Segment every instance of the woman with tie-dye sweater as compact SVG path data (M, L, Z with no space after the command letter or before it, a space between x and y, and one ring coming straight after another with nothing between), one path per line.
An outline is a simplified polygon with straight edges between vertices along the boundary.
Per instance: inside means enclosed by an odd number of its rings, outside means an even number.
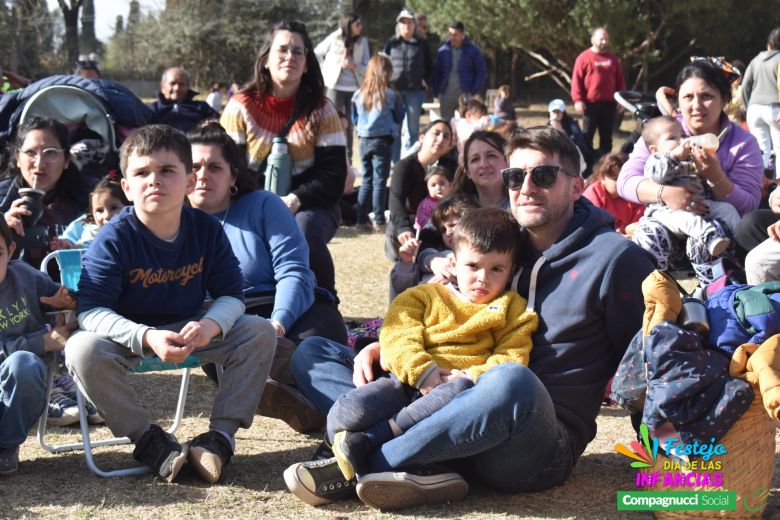
M335 275L333 261L327 247L340 222L339 202L346 177L346 141L335 107L325 96L322 75L304 23L284 21L276 24L268 32L256 60L253 80L247 88L231 97L221 116L221 124L237 143L246 146L250 170L264 172L266 159L270 153L273 139L280 133L290 120L295 119L287 135L288 150L293 162L292 192L283 199L307 239L310 251L310 266L316 276L318 285L335 295Z

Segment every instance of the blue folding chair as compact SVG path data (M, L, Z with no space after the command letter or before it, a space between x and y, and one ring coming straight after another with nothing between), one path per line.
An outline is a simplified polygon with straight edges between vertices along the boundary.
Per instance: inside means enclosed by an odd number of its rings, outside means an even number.
M52 446L45 442L47 415L46 410L39 419L37 436L40 446L51 453L59 453L77 450L84 450L86 462L91 471L100 477L112 477L142 474L150 471L148 467L137 467L107 471L98 468L94 461L92 447L109 446L127 444L131 442L128 437L119 437L91 442L85 400L77 384L76 393L82 442ZM136 373L184 369L181 382L176 410L172 425L167 431L172 434L178 430L183 416L190 376L191 369L200 366L201 360L192 354L183 362L179 364L166 363L156 356L149 357L128 371ZM81 249L59 250L48 254L42 261L40 270L48 273L48 265L53 259L59 266L61 283L70 290L77 290L81 272L81 257L85 250ZM46 398L48 402L56 366L56 360L49 365Z

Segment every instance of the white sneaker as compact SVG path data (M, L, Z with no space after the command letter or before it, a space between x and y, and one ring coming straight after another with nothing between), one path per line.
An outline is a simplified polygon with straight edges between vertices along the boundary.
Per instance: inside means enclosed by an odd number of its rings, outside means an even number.
M715 236L709 240L707 244L707 249L711 256L717 257L724 253L729 246L731 242L728 238L721 236Z

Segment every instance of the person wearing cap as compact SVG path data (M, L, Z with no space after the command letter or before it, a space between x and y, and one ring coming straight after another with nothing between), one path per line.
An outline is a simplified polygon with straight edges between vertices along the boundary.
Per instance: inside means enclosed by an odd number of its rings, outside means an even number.
M563 132L574 142L581 154L581 159L585 165L583 176L587 178L590 174L593 163L593 151L591 147L587 142L577 121L566 113L566 103L561 99L554 99L548 103L549 125Z
M101 74L99 70L97 62L93 60L87 59L81 59L77 61L75 70L73 74L89 79L101 79Z
M459 98L464 94L469 97L479 94L484 87L487 71L484 56L478 47L472 43L465 33L463 22L454 21L448 29L449 39L439 47L437 54L432 82L433 95L439 98L441 117L447 121L452 118L458 105Z
M609 43L609 36L605 28L599 27L593 31L591 38L591 47L583 51L576 59L572 73L571 96L577 112L584 116L585 139L589 146L593 149L593 138L597 129L599 133L599 147L595 154L597 158L612 151L612 136L617 108L617 104L614 99L614 92L625 89L625 82L619 58L607 50Z
M414 14L406 9L402 9L396 19L396 26L395 35L388 40L384 47L383 52L389 56L393 69L391 81L391 86L401 94L405 107L405 118L403 124L406 128L406 138L402 144L399 134L396 139L393 154L393 162L398 162L401 156L401 144L403 145L404 155L418 141L419 133L419 123L426 89L430 82L433 69L431 57L426 39L417 37L415 33L416 25Z
M186 133L194 129L202 120L219 118L219 114L212 109L206 101L197 101L193 99L198 93L190 88L190 79L188 74L184 69L177 67L171 67L164 72L161 79L160 88L156 101L148 105L153 113L149 124L166 124Z

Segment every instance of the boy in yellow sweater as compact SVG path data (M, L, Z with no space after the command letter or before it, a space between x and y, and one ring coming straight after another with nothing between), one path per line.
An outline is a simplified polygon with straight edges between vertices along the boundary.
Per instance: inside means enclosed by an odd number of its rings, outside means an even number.
M453 263L458 285L422 284L405 291L391 302L380 333L381 355L390 370L389 375L344 394L335 402L328 415L328 436L333 439L333 450L344 477L348 480L360 473L371 451L402 434L449 403L457 394L472 387L480 375L498 364L508 362L528 364L532 345L531 337L538 327L538 316L516 292L506 290L515 269L520 228L508 212L495 208L481 208L470 211L456 226L453 242Z

